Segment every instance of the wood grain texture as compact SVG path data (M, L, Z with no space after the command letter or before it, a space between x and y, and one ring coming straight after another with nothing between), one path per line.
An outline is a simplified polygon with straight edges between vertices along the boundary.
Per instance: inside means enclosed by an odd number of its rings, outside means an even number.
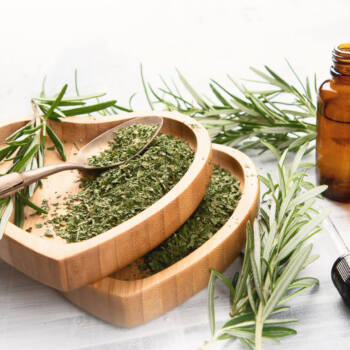
M157 246L187 220L203 198L212 170L212 160L211 141L206 130L192 118L175 113L165 112L157 113L133 113L104 117L75 117L65 120L61 123L51 123L55 132L64 141L68 160L74 161L77 149L105 131L120 123L132 118L157 115L164 118L162 133L175 135L188 141L195 150L194 160L189 169L180 181L163 197L141 213L110 230L86 241L68 244L58 237L51 239L42 236L44 228L36 229L34 224L43 223L46 219L36 216L29 216L33 209L27 209L24 229L20 229L11 223L7 225L4 236L0 243L0 257L20 271L41 282L57 289L67 291L98 280L123 267ZM43 199L48 199L50 204L62 201L64 196L78 191L77 178L81 175L76 171L66 171L44 179L43 187L36 192L33 198L34 202L40 204ZM0 124L0 136L1 140L25 123L26 119ZM46 150L46 165L59 162L56 152ZM23 230L32 226L32 234Z
M204 244L189 255L171 266L149 277L132 280L124 280L118 279L118 272L87 286L64 294L69 300L83 309L104 320L120 326L129 327L141 324L157 317L182 303L206 286L208 282L211 267L221 271L225 270L242 250L245 240L246 221L255 219L259 204L259 182L256 169L252 161L241 152L225 146L213 145L213 159L214 163L230 170L241 182L242 196L235 211L225 225L210 239Z

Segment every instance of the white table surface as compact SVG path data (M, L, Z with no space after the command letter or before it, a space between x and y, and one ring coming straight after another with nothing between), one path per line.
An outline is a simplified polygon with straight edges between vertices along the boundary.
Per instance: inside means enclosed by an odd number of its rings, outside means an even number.
M349 40L349 21L350 2L346 0L316 1L289 0L285 1L182 0L114 1L12 1L0 1L0 120L30 113L30 98L38 94L43 76L48 75L47 88L54 93L66 82L73 83L73 68L78 68L80 75L80 88L83 93L105 91L126 105L129 94L138 91L135 107L142 110L146 108L139 77L139 62L143 63L146 75L154 84L158 84L158 72L168 77L175 75L174 67L178 67L201 92L206 92L208 79L214 77L224 81L226 72L237 78L250 76L248 70L249 65L261 67L266 63L282 74L289 75L283 58L288 59L302 76L316 72L321 81L328 76L332 46ZM124 329L112 326L91 316L72 305L57 292L32 280L0 260L0 349L121 349L126 350L197 349L209 336L205 289L179 307L153 321L133 329ZM292 304L291 317L299 317L298 335L284 339L283 345L265 348L294 349L328 349L348 350L350 346L350 311L344 307L330 280L330 267L339 254L328 224L315 240L315 249L322 257L308 269L307 274L320 278L320 287L297 298ZM346 240L350 242L350 205L325 202L321 205L332 207L331 218ZM218 284L216 309L218 325L226 320L229 310L227 290ZM263 158L253 158L260 172L274 171L274 160L267 156ZM241 349L239 343L224 342L213 345L213 349ZM229 276L240 266L238 261L225 272Z

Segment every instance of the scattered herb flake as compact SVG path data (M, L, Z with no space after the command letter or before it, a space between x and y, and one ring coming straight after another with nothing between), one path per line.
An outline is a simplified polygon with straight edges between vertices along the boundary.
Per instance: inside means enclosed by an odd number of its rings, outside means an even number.
M43 234L47 237L52 237L55 235L49 230L48 230Z

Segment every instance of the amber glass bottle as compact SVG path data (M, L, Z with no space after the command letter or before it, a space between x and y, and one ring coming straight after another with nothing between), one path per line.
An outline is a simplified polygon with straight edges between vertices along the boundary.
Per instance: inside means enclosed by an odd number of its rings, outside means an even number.
M328 185L328 190L323 194L328 198L340 201L350 202L350 43L338 45L332 52L332 58L333 64L331 68L331 79L323 82L319 89L317 115L317 177L319 183Z

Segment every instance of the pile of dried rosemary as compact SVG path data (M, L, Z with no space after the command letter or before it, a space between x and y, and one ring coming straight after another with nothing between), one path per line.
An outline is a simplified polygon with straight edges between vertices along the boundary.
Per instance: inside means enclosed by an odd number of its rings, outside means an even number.
M194 153L186 141L169 135L158 135L148 149L141 155L116 168L105 171L92 178L85 178L81 180L81 191L76 195L70 195L64 203L65 214L55 216L46 223L52 225L56 234L64 238L69 242L76 242L86 240L106 231L136 215L151 205L167 193L183 176L192 162ZM130 141L130 133L142 135L141 139L146 139L153 127L136 124L132 127L126 127L118 131L118 143L123 145ZM118 157L122 157L128 147L122 152L112 143L108 151L100 153L94 161L103 163L110 160L113 153ZM149 128L148 132L144 128Z
M168 135L158 135L147 150L141 155L119 167L105 171L91 178L83 178L80 186L81 190L78 194L68 196L64 203L65 215L56 215L57 207L51 212L52 217L45 225L52 225L56 234L64 238L69 242L77 242L91 238L113 227L134 216L151 205L165 194L177 183L187 170L193 159L193 151L185 141ZM213 174L205 196L197 209L184 225L159 246L145 256L138 265L139 269L147 274L151 274L160 271L186 256L203 244L221 228L232 214L241 196L239 181L227 170L214 165ZM137 152L153 134L155 127L138 124L119 129L113 141L109 143L109 148L90 159L90 164L101 166L120 161L129 157Z
M212 177L206 193L202 201L196 210L188 220L172 235L160 245L142 258L144 263L138 265L142 270L146 270L150 273L155 273L160 271L180 260L199 247L215 234L227 221L235 209L241 196L240 183L229 171L218 166L214 166Z

